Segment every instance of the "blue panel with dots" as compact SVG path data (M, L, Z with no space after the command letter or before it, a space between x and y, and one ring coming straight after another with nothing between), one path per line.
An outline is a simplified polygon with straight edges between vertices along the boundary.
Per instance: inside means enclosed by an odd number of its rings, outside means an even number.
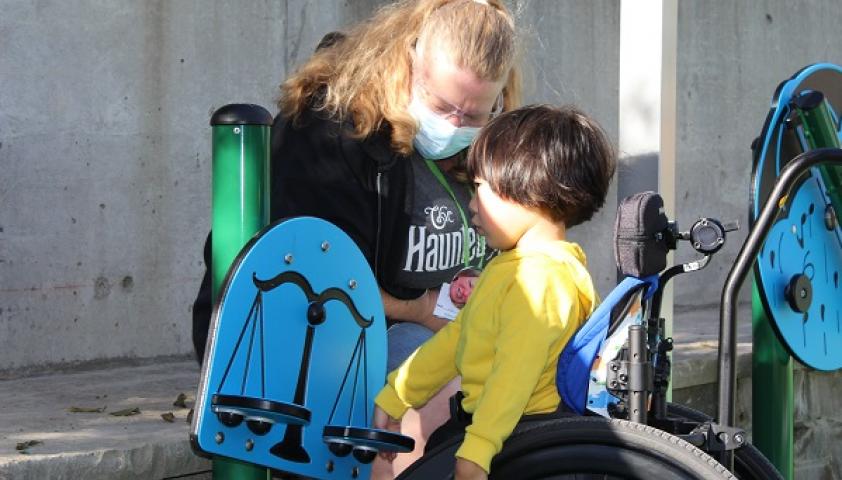
M755 270L761 301L780 339L794 357L806 365L821 370L834 370L842 367L842 239L838 215L833 209L828 191L818 167L814 167L793 189L783 203L776 221L766 239L755 266ZM793 100L806 92L820 92L827 101L838 133L840 120L833 107L842 105L842 67L825 63L806 67L781 84L775 93L763 131L753 146L756 155L755 176L752 188L751 218L757 217L782 169L788 161L808 148L794 111Z
M829 229L825 216L828 203L819 175L808 177L790 196L784 211L787 215L779 219L770 232L758 258L757 269L760 274L767 304L777 330L795 357L805 364L820 370L832 370L842 367L842 289L839 284L842 270L842 232L839 227Z
M193 445L203 451L314 478L369 478L370 462L378 449L411 450L411 439L371 429L374 399L385 380L385 317L377 283L362 253L346 234L328 222L316 218L300 217L280 222L260 232L239 254L223 283L219 301L212 316L207 358L203 367L192 428Z

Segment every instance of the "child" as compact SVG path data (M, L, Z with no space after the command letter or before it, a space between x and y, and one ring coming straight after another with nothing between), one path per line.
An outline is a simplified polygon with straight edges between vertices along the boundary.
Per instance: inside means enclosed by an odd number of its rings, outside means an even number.
M596 294L580 246L566 241L566 229L586 221L603 205L616 162L613 150L600 127L574 107L528 106L498 116L481 130L467 157L468 176L475 179L476 193L470 205L473 223L486 237L487 245L502 252L487 265L459 315L414 352L400 367L388 376L388 383L376 398L375 427L392 430L399 428L398 420L408 408L421 406L453 378L461 374L464 397L460 405L471 418L465 425L465 438L456 454L456 479L487 478L491 462L523 415L555 412L561 403L555 384L557 358L568 340L594 309ZM381 454L390 461L395 454Z

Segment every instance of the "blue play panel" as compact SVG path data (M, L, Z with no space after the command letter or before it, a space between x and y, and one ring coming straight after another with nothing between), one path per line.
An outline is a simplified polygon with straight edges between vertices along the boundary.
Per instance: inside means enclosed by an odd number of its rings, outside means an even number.
M756 262L755 271L762 303L779 337L792 355L806 365L819 370L834 370L842 367L842 250L842 229L839 225L839 213L833 210L827 186L817 166L801 179L787 198ZM830 107L835 132L839 138L839 118L834 108L842 107L842 68L829 64L815 64L802 70L778 87L762 132L755 145L755 180L752 190L751 218L756 219L782 167L796 155L809 150L803 129L798 123L793 102L804 95L819 91Z
M246 246L234 262L222 286L219 301L212 316L208 348L209 353L202 372L192 432L195 445L203 451L314 478L369 478L370 463L379 450L410 451L414 445L409 437L372 429L373 399L384 384L386 363L385 317L377 283L362 253L348 236L327 221L302 217L286 220L262 231Z

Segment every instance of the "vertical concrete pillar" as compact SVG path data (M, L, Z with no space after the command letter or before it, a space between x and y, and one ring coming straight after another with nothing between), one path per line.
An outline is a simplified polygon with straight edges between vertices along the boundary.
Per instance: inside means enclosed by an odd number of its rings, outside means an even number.
M618 200L638 191L657 190L663 198L667 215L675 219L676 104L677 0L622 0L620 17L619 142L620 161L618 179ZM667 336L672 334L673 290L670 283L664 291L661 313L666 320ZM668 261L672 265L672 254Z

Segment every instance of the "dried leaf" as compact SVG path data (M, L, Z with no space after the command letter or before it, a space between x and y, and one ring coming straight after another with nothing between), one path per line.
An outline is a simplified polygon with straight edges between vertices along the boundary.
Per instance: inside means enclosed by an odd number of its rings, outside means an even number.
M167 413L162 413L161 416L163 420L169 423L173 423L175 419L175 415L171 412L165 412Z
M25 451L25 450L31 447L43 444L43 442L39 440L28 440L30 441L21 442L17 443L15 449L22 453L30 453Z
M191 423L193 418L194 413L194 409L192 408L191 408L187 415L186 422L187 424Z
M179 394L176 399L173 403L173 407L174 406L181 408L187 408L185 401L186 401L187 396L183 393L179 393Z
M106 406L100 407L80 407L72 406L67 409L68 412L73 413L100 413L105 412Z
M139 407L132 407L134 408L129 408L109 413L111 414L109 415L116 416L130 416L137 415L141 413L141 411Z

